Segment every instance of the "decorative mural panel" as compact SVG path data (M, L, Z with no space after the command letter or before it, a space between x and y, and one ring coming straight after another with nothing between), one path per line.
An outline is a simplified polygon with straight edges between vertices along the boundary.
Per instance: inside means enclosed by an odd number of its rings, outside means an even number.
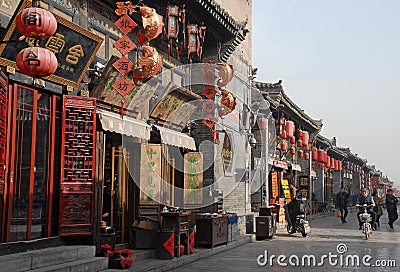
M93 231L94 179L95 155L96 109L96 100L92 98L88 98L75 96L64 96L63 109L62 147L61 156L62 160L61 167L60 202L60 236L73 235L91 235Z
M162 152L160 144L146 144L142 145L141 152L140 185L140 204L156 204L160 200L161 192L161 158Z
M195 204L199 205L202 204L202 192L201 188L203 188L203 164L202 153L198 152L189 152L184 155L184 198L184 204L189 204L187 205Z

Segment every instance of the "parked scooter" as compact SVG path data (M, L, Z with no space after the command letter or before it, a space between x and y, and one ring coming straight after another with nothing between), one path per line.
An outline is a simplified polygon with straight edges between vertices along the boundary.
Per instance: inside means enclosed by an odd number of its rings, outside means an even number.
M364 237L368 240L369 237L372 233L372 227L370 223L372 220L371 215L367 212L367 208L372 206L366 205L368 204L363 204L363 211L359 216L361 222L363 223L362 228L362 233L366 236ZM358 208L361 206L358 204L355 206Z
M296 215L296 222L295 227L296 225L294 232L289 224L287 226L287 230L289 234L293 234L291 233L297 232L301 233L303 237L306 237L309 232L310 234L311 230L310 225L308 220L307 219L306 207L304 203L305 198L304 197L300 203L300 213Z

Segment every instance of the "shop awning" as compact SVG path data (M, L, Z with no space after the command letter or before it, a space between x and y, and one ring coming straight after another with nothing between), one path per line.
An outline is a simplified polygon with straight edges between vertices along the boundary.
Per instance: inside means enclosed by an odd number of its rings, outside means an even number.
M143 139L150 140L150 134L151 126L146 123L146 122L126 116L122 117L118 114L108 111L100 109L96 109L103 128L105 130Z
M192 150L196 150L195 142L193 138L185 134L178 131L154 125L160 131L161 137L161 141L166 144L185 148Z

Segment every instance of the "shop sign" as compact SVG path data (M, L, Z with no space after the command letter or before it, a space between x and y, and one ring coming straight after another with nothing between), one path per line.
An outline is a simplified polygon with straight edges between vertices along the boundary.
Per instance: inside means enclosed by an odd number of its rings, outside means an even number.
M278 176L277 172L275 172L271 174L272 178L272 197L274 198L278 196L279 195L278 182Z
M150 80L143 85L135 88L128 92L129 86L122 85L118 85L117 81L121 79L121 75L113 66L113 65L119 57L112 56L104 69L103 73L98 82L91 92L91 97L94 97L101 101L120 107L122 97L124 101L124 105L129 105L128 108L136 112L141 112L148 103L148 102L160 85L158 81L154 80ZM132 73L128 73L125 77L128 81L133 82ZM116 86L118 91L114 91Z
M196 204L198 205L202 204L202 198L203 178L203 166L202 153L198 152L189 152L184 155L184 205L191 205Z
M287 203L290 203L291 201L291 194L289 186L289 184L288 180L283 179L282 178L281 183L283 190L285 199Z
M233 164L233 155L232 139L232 135L230 132L226 131L223 143L222 154L223 164L223 168L226 176L227 175L232 174Z
M21 50L27 47L33 47L37 41L39 46L47 49L53 52L57 58L58 62L58 69L52 74L44 79L63 85L71 86L77 88L99 48L103 41L102 38L87 30L61 17L54 14L58 24L57 30L55 34L48 38L37 40L36 41L32 38L28 38L20 34L16 27L14 17L9 27L3 40L7 43L0 44L0 65L8 66L16 68L16 57ZM25 0L16 11L15 14L24 8L29 7L31 2ZM15 42L8 42L6 41L17 41Z
M190 100L189 96L182 93L174 89L179 88L173 84L169 84L166 88L166 95L162 97L155 107L151 112L151 116L158 119L164 120L181 128L186 126L190 118L196 109L198 103L190 103L189 100Z
M282 161L278 161L274 160L273 162L273 166L281 168L287 170L288 168L288 163Z
M300 176L299 179L299 189L303 197L308 198L309 198L309 177L307 176Z
M142 146L141 153L140 176L140 204L154 204L158 203L154 200L160 200L161 186L161 153L162 153L160 144L146 144Z

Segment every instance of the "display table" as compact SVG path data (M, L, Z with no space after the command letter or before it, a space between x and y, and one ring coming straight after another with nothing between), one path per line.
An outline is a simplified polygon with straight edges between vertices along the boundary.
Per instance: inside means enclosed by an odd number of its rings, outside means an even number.
M226 244L228 241L228 216L222 215L212 216L214 215L198 215L196 218L196 242L197 246L213 247L217 245Z
M168 231L173 231L175 239L174 243L175 253L175 257L180 257L181 255L180 249L180 245L183 244L185 248L184 254L190 254L189 245L189 218L190 212L161 212L161 232Z

